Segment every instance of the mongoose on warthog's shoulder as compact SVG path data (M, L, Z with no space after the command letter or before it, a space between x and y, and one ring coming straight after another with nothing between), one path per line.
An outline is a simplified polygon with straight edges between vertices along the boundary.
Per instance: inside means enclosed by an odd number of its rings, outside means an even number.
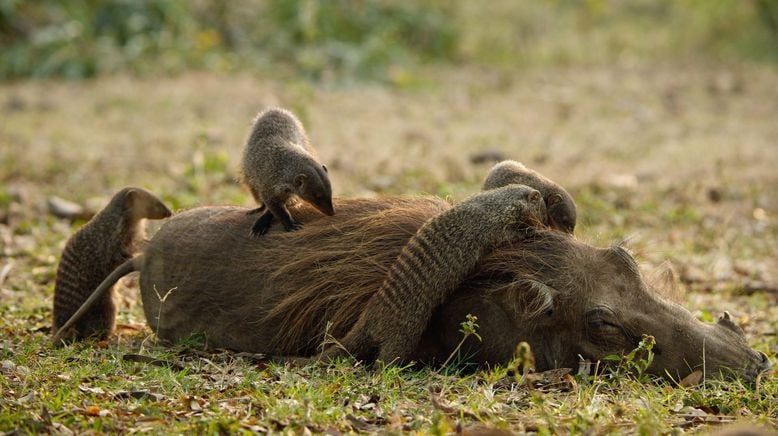
M523 184L538 190L542 195L546 205L548 217L548 226L572 234L576 224L576 205L571 195L563 188L546 177L516 161L506 160L495 165L489 172L485 179L483 186L484 191L512 184Z
M254 199L263 205L251 212L255 213L267 209L256 221L251 232L255 237L267 232L274 217L279 219L287 231L296 230L302 226L291 217L286 207L288 200L295 195L312 205L326 215L333 215L332 193L326 167L319 162L300 122L291 112L276 108L271 108L261 113L256 119L244 150L241 172L242 183L248 187Z
M523 185L511 185L477 194L426 222L405 246L392 266L379 291L372 297L358 320L338 346L334 346L325 351L323 358L330 358L348 353L359 359L370 358L378 349L378 359L388 363L396 359L406 361L417 345L434 311L476 266L485 251L498 245L522 237L532 225L543 225L540 221L546 212L541 194L536 190Z
M87 306L71 321L72 315L77 312L93 291L115 268L132 257L135 242L143 237L139 223L142 219L161 219L171 215L170 210L152 194L140 188L125 188L115 194L108 205L73 235L67 242L56 273L53 310L53 338L56 344L65 339L77 339L93 336L104 338L112 332L116 309L110 292L104 292L92 299L93 310Z

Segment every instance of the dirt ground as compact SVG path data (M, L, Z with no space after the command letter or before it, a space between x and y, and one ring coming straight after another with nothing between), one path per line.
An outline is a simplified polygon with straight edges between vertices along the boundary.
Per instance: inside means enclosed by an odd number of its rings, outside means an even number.
M267 105L283 105L299 114L331 175L335 196L379 196L386 193L435 194L459 200L477 190L494 157L518 159L566 187L578 202L577 238L599 245L625 240L650 277L703 320L712 320L727 309L746 331L753 346L775 358L778 351L778 93L778 71L773 67L669 64L661 65L528 70L511 74L479 68L424 75L406 89L363 85L345 88L318 86L295 80L272 81L247 75L221 77L207 72L165 78L108 77L85 82L29 81L0 85L0 299L3 316L0 327L17 339L3 339L5 350L22 347L21 331L43 338L50 311L56 262L67 236L79 226L50 215L46 200L55 195L95 209L124 185L145 186L179 210L202 204L251 204L250 196L234 182L238 159L253 116ZM130 281L120 321L129 325L144 322ZM669 269L675 273L669 281L664 272Z

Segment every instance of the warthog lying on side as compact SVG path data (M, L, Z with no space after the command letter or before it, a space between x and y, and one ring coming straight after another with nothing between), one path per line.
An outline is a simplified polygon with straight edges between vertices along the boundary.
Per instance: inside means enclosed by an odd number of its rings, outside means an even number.
M173 341L201 334L207 346L284 356L315 356L327 333L341 339L356 321L369 298L380 288L384 277L403 246L423 223L451 206L440 199L418 198L342 199L337 202L338 216L326 217L305 206L292 212L307 226L296 232L272 231L257 241L244 236L254 219L239 207L207 207L188 211L171 218L150 241L141 264L140 286L146 319L161 339ZM633 349L645 333L656 337L655 358L648 372L680 378L703 366L708 375L733 372L750 379L771 365L765 355L749 348L740 329L725 316L715 325L701 323L685 309L662 298L646 286L632 257L620 247L596 248L557 232L538 230L521 240L501 246L483 258L476 269L435 313L412 357L423 362L443 362L461 340L460 324L469 313L477 316L482 342L469 339L461 351L472 363L493 364L509 362L518 341L527 341L535 353L537 370L575 366L581 358L592 360Z

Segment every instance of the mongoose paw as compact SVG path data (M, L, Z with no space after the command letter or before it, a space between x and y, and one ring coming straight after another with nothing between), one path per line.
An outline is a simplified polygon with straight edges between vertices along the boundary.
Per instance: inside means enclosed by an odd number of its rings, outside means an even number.
M293 222L288 225L285 226L286 231L295 231L299 230L303 228L303 224L297 222Z
M256 220L252 228L251 232L251 236L256 238L267 233L272 223L273 215L268 213L266 213Z

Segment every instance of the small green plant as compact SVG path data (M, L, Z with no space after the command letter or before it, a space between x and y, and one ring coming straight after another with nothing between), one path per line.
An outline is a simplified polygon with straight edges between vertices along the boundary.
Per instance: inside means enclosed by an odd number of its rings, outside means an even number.
M518 383L524 383L527 374L535 370L535 358L530 346L527 342L520 342L516 347L515 355L513 361L509 364L509 368L513 373Z
M156 319L157 323L157 330L154 332L158 339L159 328L161 325L161 315L162 307L166 301L169 296L178 288L174 287L168 290L163 296L159 292L154 285L153 290L157 297L160 304L159 307Z
M476 338L480 342L482 337L477 332L478 326L477 322L477 317L471 314L466 314L466 320L460 324L461 327L459 331L463 333L463 337L452 352L441 366L446 367L460 350L465 341L472 336Z
M602 360L613 362L618 362L619 364L615 370L616 374L621 375L632 374L639 380L646 381L647 376L646 371L653 361L654 357L653 348L655 344L655 337L648 335L643 336L637 347L625 355L611 355L607 356Z

